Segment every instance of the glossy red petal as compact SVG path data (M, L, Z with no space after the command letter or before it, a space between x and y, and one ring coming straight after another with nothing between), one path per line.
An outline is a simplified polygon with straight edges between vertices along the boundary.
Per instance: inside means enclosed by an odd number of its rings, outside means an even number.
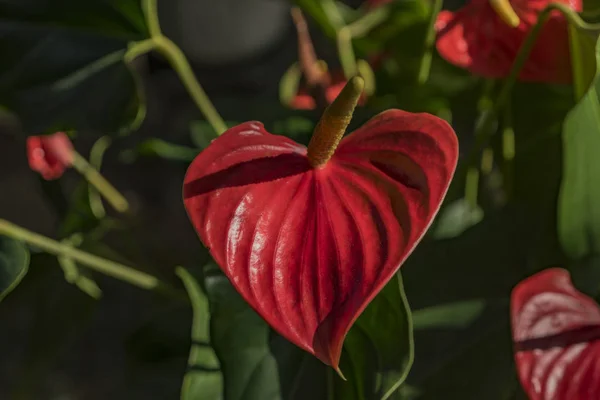
M457 12L441 11L435 24L438 35L436 46L441 56L451 63L479 75L491 78L500 78L508 75L519 50L532 27L537 20L538 14L551 2L547 0L515 0L510 2L522 23L516 28L512 28L502 21L490 5L489 0L473 0ZM569 83L572 78L569 51L567 25L563 16L555 12L544 26L519 76L520 80L542 82ZM582 8L581 0L573 0L565 2L579 12Z
M598 398L600 391L600 309L594 300L574 289L567 270L555 268L543 271L521 282L513 291L511 299L511 313L513 337L515 344L515 357L520 380L531 400L585 400Z
M457 143L455 134L448 124L434 116L393 110L380 114L343 140L331 160L323 168L313 169L307 160L305 147L287 138L267 133L259 122L249 122L231 129L218 138L193 161L186 175L184 186L184 200L187 211L201 239L236 288L250 305L283 336L328 364L337 368L344 338L351 325L370 301L391 278L421 238L437 211L448 187L457 162Z

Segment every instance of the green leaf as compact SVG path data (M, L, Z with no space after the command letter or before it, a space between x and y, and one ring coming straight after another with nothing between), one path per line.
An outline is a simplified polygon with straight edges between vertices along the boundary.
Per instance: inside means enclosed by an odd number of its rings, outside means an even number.
M268 400L280 398L277 365L269 347L269 327L243 300L231 285L225 276L221 274L216 266L209 265L205 270L205 282L207 294L210 301L211 318L210 329L211 342L219 360L224 378L224 400L261 399Z
M397 274L384 288L367 307L357 320L347 336L344 349L350 362L352 374L346 372L342 363L342 370L348 379L348 383L339 381L339 386L344 386L353 381L357 389L356 392L363 395L365 399L377 398L388 399L400 386L405 380L412 365L414 356L414 347L411 312L404 291L401 275ZM369 349L376 363L369 361ZM368 387L370 382L377 382L373 388Z
M415 330L433 328L463 328L469 325L481 314L485 307L486 301L482 299L475 299L433 306L413 311L413 321Z
M4 236L0 236L0 301L14 289L20 282L28 271L29 263L29 252L27 248L23 243Z
M225 388L224 399L229 400L252 399L302 399L321 400L332 399L365 400L389 398L404 380L412 363L413 349L410 313L403 291L400 277L391 281L364 311L348 334L344 346L341 363L341 368L349 381L344 381L331 369L312 356L271 331L268 326L243 300L216 266L210 265L205 270L205 284L211 307L211 333L212 343L222 368Z
M181 400L218 400L222 398L223 380L219 367L219 363L210 344L209 322L210 318L208 300L201 290L195 278L184 268L178 267L176 273L182 280L186 288L193 308L192 335L192 341L188 364L188 370L184 378L181 394Z
M147 35L139 0L92 0L84 2L73 0L0 0L0 51L3 61L0 67L0 103L19 117L27 134L49 133L60 130L85 130L114 132L138 122L144 111L135 77L124 62L123 57L130 42L142 39Z
M435 238L440 239L456 237L469 228L478 223L483 219L484 213L482 209L478 206L472 207L466 199L462 198L448 205L442 209L435 223L435 228L432 233Z
M136 148L122 152L120 156L123 161L128 162L133 162L140 156L154 156L174 161L191 162L199 153L198 149L192 148L186 146L175 144L156 138L150 138L138 144Z
M561 243L567 254L572 258L581 258L587 255L596 254L600 251L600 209L596 206L600 201L600 188L597 184L600 174L600 160L598 153L600 146L600 102L598 98L600 83L596 73L596 79L594 83L568 115L563 126L563 177L560 190L558 209L558 230ZM596 47L596 58L600 57L600 43Z

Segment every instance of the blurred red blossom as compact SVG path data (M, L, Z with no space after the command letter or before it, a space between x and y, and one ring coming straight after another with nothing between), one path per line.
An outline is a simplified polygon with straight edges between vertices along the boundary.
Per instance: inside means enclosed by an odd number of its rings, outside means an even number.
M324 96L327 104L332 103L342 90L347 82L342 71L337 71L332 75L327 74L325 78L327 85L324 90ZM315 98L307 88L308 87L300 87L297 94L292 101L290 105L292 108L300 110L311 110L316 108L317 104ZM359 105L364 105L366 101L366 97L363 93L359 101ZM321 88L315 88L318 90Z
M539 14L553 1L549 0L472 0L456 12L443 11L439 14L436 24L438 35L436 46L441 56L454 65L467 69L471 72L489 78L500 78L508 75L517 54L527 35L536 22ZM525 65L520 72L519 79L525 81L560 83L570 83L572 78L567 27L567 22L562 14L557 11L551 14L541 31ZM558 0L578 12L582 10L582 0Z
M66 169L72 165L73 161L73 146L67 135L63 132L58 132L53 134L44 136L29 136L26 143L28 160L31 169L41 174L44 179L48 180L52 180L60 178Z
M511 294L511 306L512 333L515 344L515 359L521 384L531 400L587 400L596 399L600 393L600 308L595 301L577 290L571 282L568 271L558 268L553 268L538 273L518 284Z

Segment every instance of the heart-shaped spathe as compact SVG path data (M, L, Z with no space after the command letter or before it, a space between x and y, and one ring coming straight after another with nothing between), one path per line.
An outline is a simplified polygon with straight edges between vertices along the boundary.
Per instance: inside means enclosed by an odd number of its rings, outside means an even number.
M183 193L186 210L199 236L239 293L268 323L287 339L337 369L344 339L350 327L367 305L393 276L424 234L438 210L449 185L457 163L458 145L454 131L446 122L432 115L390 110L378 115L342 140L332 158L323 167L313 168L308 161L306 147L288 138L267 133L260 122L248 122L230 129L210 144L191 164L186 174Z
M600 307L593 299L580 292L572 285L568 271L560 268L551 268L538 273L518 284L511 294L511 314L513 339L515 343L515 359L520 380L530 400L586 400L597 399L600 395Z

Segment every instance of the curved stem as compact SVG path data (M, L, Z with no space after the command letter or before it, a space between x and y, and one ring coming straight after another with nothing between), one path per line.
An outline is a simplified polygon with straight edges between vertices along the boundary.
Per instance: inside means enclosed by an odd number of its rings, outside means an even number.
M223 120L199 83L186 57L179 47L169 39L162 34L159 21L157 7L157 0L143 0L142 5L151 38L139 42L133 43L129 48L124 57L125 61L129 63L138 57L151 51L156 50L167 59L174 70L176 71L194 102L218 135L227 130L227 126Z
M436 34L435 25L438 15L442 8L443 0L434 0L424 42L424 48L422 57L420 63L417 77L417 81L419 84L423 84L428 80L430 72L433 50L436 38Z
M75 151L73 151L73 159L72 166L109 202L114 209L122 213L128 211L129 205L125 197L93 167L89 163L85 158Z
M367 11L364 15L347 25L352 37L355 38L362 37L386 20L390 14L389 5L386 4L375 8L375 9Z
M96 142L93 146L90 152L90 165L97 170L101 170L102 160L105 152L111 144L111 140L109 136L104 136L99 139ZM91 210L95 217L99 220L105 217L106 213L100 197L100 193L94 188L91 185L88 189L88 196Z
M322 7L327 18L335 30L339 58L346 79L349 79L357 75L358 71L352 41L352 34L349 28L346 24L337 7L334 0L322 0Z
M357 75L358 69L356 59L352 42L352 37L350 29L346 26L343 26L337 33L337 43L340 60L344 74L345 78L349 79Z
M148 27L149 32L151 37L162 36L158 15L157 4L157 0L142 0L142 9L144 13Z
M168 38L163 36L155 38L156 50L164 56L168 60L179 76L194 101L219 136L227 130L227 126L206 94L204 90L197 80L187 59L179 47Z
M227 126L208 97L206 93L197 80L193 71L186 57L179 47L169 39L161 35L146 40L134 43L129 48L124 57L126 62L132 62L135 58L154 50L164 56L179 76L192 99L214 130L219 135L227 130Z
M104 274L129 283L138 287L149 290L163 288L161 289L169 288L156 277L116 262L111 261L91 254L75 248L71 246L30 231L20 227L5 220L0 219L0 235L4 235L27 243L57 256L69 258L84 266Z

